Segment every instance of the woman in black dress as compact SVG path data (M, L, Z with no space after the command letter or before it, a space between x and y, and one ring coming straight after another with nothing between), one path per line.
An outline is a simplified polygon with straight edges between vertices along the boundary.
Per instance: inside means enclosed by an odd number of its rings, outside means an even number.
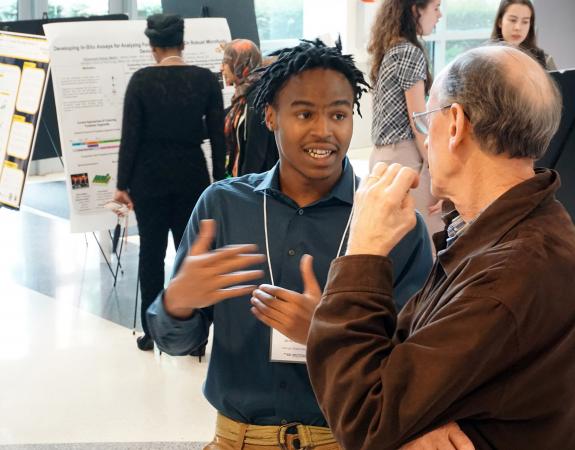
M214 179L219 180L225 177L224 111L221 90L216 77L210 70L185 64L182 57L184 23L180 15L158 15L149 16L145 33L149 39L152 52L157 64L136 71L130 80L125 94L121 144L119 152L116 200L134 209L138 223L140 237L139 274L142 301L141 316L144 335L138 338L137 345L142 350L153 350L153 342L149 334L146 319L146 310L164 287L164 261L170 229L177 248L197 199L211 181L201 145L206 129L211 143Z

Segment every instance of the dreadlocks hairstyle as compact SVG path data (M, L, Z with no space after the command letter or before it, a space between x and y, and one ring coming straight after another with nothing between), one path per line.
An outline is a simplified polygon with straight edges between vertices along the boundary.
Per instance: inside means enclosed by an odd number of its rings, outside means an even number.
M254 109L264 112L267 105L273 105L278 93L291 77L311 69L320 68L334 70L344 75L351 85L354 92L354 103L360 116L361 116L359 101L363 93L368 91L370 87L365 80L362 72L356 67L352 55L342 55L341 41L339 37L334 47L329 47L319 39L313 40L302 40L298 46L279 50L269 55L277 57L276 61L267 67L260 69L260 77L254 88L256 92Z

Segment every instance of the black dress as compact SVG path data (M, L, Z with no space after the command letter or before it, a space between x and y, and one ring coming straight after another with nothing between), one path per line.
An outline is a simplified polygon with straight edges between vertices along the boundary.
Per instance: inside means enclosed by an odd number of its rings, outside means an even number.
M169 231L171 230L177 248L197 199L210 182L206 161L200 146L207 132L212 148L213 176L216 181L225 177L225 145L223 131L223 103L219 82L210 70L194 66L174 66L148 66L135 72L129 82L125 96L121 143L119 152L117 189L129 191L134 204L140 237L139 271L142 301L141 315L143 330L148 334L145 311L164 286L164 261Z

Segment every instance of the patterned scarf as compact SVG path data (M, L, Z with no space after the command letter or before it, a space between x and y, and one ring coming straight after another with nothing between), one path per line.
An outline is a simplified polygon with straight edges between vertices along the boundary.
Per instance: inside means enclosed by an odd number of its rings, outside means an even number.
M228 65L234 75L235 94L233 95L230 109L226 116L224 130L225 134L227 155L226 166L227 176L238 176L238 166L240 155L240 149L237 137L237 128L242 118L245 114L246 104L246 96L251 86L254 81L254 77L250 75L254 70L261 65L262 60L260 51L252 41L244 39L235 39L224 46L224 55L222 63Z

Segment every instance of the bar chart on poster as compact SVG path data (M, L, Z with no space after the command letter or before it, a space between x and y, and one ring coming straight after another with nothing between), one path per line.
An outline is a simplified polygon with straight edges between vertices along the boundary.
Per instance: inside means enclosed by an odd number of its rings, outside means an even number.
M16 209L19 208L39 122L42 103L45 95L49 63L48 41L41 36L4 32L0 32L0 204Z

